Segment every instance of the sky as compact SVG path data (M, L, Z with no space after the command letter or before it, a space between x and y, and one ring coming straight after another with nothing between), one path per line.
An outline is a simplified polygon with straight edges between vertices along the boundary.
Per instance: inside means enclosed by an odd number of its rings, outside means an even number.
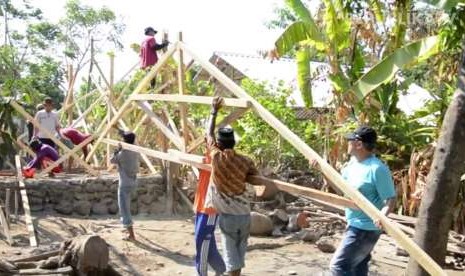
M279 35L281 31L267 29L264 23L273 18L273 11L274 7L281 5L283 1L277 0L166 0L162 1L154 0L150 1L142 0L123 1L119 0L81 0L81 3L97 8L106 6L115 12L115 14L121 17L126 25L126 30L122 39L126 50L122 53L116 53L115 63L116 67L115 72L116 80L138 61L138 56L128 47L132 43L139 43L144 39L143 31L145 27L151 26L160 32L156 37L159 42L162 38L158 36L163 30L169 32L169 40L173 42L177 40L179 30L183 32L183 39L195 52L208 59L213 51L222 51L240 53L255 53L259 50L267 50L273 48L273 43ZM64 14L65 0L31 0L31 4L42 9L46 18L54 22ZM115 49L107 49L112 52ZM102 68L107 66L103 63Z

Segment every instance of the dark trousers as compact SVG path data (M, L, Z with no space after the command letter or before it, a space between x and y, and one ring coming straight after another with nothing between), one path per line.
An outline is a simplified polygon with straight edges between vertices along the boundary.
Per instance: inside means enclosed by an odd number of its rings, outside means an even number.
M39 138L40 141L44 144L46 144L56 149L57 149L56 144L53 142L54 141L48 138Z

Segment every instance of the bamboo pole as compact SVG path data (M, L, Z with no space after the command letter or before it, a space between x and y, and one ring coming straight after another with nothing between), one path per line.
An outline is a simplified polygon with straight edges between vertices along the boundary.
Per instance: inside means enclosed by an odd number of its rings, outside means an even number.
M94 107L98 104L99 104L102 99L107 95L103 94L102 94L95 100L94 101L83 113L79 115L79 116L75 121L70 124L69 125L74 128L81 120L85 119L86 116L92 111L93 111ZM76 105L77 107L77 104Z
M187 122L187 107L185 103L179 103L180 115L181 123L181 127L184 140L183 141L183 151L186 151L186 148L189 142L189 130ZM184 57L183 52L180 48L179 50L178 73L178 83L179 95L181 95L185 94L185 82L184 61ZM179 42L182 42L183 40L182 36L182 32L178 32L178 38Z
M158 62L150 71L138 85L132 94L138 94L149 84L151 80L157 73L160 69L169 59L175 51L177 47L177 42L174 47L169 50ZM113 126L124 113L129 106L130 108L132 101L127 100L121 107L118 113L114 116L110 122L100 134L100 136L94 144L94 148L89 154L86 159L86 161L90 160L90 159L96 151L99 145L110 130Z
M385 216L369 201L359 192L355 188L348 185L339 173L333 168L311 148L306 144L295 134L285 126L282 122L277 119L266 109L262 105L249 95L240 87L209 62L202 59L181 42L179 42L178 47L186 52L198 62L213 76L223 85L239 98L248 99L251 103L256 113L266 122L271 126L284 138L309 160L315 160L319 165L323 174L349 197L361 209L373 220L380 220L386 232L398 242L421 266L432 275L446 275L442 268L397 226Z
M152 121L158 128L175 146L180 149L183 149L184 147L183 143L180 137L176 136L170 129L166 127L162 120L151 110L145 105L141 102L137 102L137 103L142 110L147 114Z
M71 63L69 66L69 84L67 102L66 100L66 105L72 105L74 101L74 92L74 73L73 66ZM73 121L73 109L72 107L67 110L68 124L66 125L71 125ZM71 156L68 161L68 170L72 169L73 160Z
M47 130L37 123L37 121L22 108L19 104L14 101L11 101L10 104L15 110L32 123L35 127L39 129L50 139L62 149L66 152L70 151L71 150L59 140L52 134ZM98 175L98 172L93 169L92 167L82 160L75 154L71 155L77 158L75 159L82 165L93 175Z
M87 133L91 133L91 131L84 117L83 121L83 125L86 132ZM99 166L99 162L96 156L94 154L93 158L94 166L97 167ZM84 116L78 104L76 104L76 109L80 117ZM91 151L93 147L92 144L88 144L89 148ZM102 122L104 122L103 120Z
M111 110L113 98L114 72L114 55L110 53L110 73L108 87L109 92L108 97L107 118L108 123L112 122L111 121L111 118L112 110ZM110 145L107 145L107 154L106 158L107 164L107 169L111 164L110 160L111 156ZM111 138L110 134L112 133L108 132L107 134L107 138ZM100 71L99 67L97 67L99 70Z
M139 94L130 97L130 99L140 101L162 101L182 103L191 103L204 104L211 105L212 101L213 101L214 97L204 96L184 95L168 94ZM243 99L229 98L224 98L223 101L224 106L246 108L250 107L248 101Z

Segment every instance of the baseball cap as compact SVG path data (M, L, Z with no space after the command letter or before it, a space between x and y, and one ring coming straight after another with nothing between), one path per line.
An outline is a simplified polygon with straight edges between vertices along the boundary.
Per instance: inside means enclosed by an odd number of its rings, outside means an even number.
M374 144L377 140L377 136L376 132L373 128L366 126L361 126L358 128L352 133L347 134L345 137L348 140L357 140L366 143Z
M234 141L234 132L232 128L220 128L218 129L217 140L226 141Z

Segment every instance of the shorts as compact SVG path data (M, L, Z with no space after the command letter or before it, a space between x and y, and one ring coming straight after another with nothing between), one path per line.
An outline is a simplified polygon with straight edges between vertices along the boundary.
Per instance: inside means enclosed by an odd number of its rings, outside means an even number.
M226 266L226 271L229 272L235 271L245 267L245 256L247 248L247 241L249 236L251 219L250 214L244 215L239 215L221 214L219 218L219 222L218 224L221 232L223 256Z

